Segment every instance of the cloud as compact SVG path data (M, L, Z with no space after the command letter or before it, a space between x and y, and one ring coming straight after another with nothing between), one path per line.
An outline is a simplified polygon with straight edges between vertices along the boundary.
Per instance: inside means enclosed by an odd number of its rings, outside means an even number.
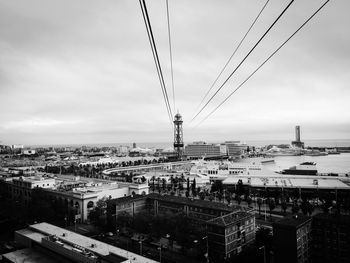
M0 2L0 140L10 144L20 142L27 144L84 143L146 141L172 141L172 131L167 114L139 6L137 1L93 1L13 0ZM169 1L170 6L176 99L175 113L178 109L183 116L186 142L199 139L208 140L282 138L290 137L295 125L301 124L310 138L349 138L347 131L350 121L350 114L347 108L350 91L348 87L350 77L347 71L350 65L350 38L347 27L350 22L348 14L350 4L347 0L332 1L297 35L226 103L204 123L196 128L191 128L190 121L204 95L264 3L252 0L248 2L232 1L193 0L189 1ZM198 119L199 121L238 85L323 2L318 0L295 2L262 43L257 48ZM165 1L147 1L149 12L171 102L172 100ZM222 82L235 67L289 1L270 1L264 13L249 35L218 84Z

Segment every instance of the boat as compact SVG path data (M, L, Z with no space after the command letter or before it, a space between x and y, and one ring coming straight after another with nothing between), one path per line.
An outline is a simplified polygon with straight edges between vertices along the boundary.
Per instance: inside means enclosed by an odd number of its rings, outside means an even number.
M282 174L295 175L317 175L318 170L317 172L316 163L314 162L304 162L296 166L293 166L287 169L284 169L278 173Z
M318 150L312 149L314 150L306 150L304 154L304 155L309 156L325 156L329 154L326 152L322 152Z
M261 161L262 164L273 163L276 161L272 158L263 158Z
M337 148L332 148L334 149L325 149L326 152L330 155L336 155L341 153L337 151Z

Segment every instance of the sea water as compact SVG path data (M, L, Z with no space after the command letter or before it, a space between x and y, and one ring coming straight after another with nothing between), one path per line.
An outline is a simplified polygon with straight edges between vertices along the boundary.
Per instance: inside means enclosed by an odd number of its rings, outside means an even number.
M293 166L298 165L303 162L315 162L317 169L319 173L350 173L350 153L342 153L337 155L317 156L278 156L273 158L275 162L263 164L264 167L270 170L275 171L280 171L283 169L289 168ZM250 160L248 158L246 161Z

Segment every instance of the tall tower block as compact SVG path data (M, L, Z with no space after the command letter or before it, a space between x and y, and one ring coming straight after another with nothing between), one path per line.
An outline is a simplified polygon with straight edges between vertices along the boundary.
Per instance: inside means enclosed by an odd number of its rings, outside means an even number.
M182 120L182 116L178 113L177 113L174 118L174 122L173 120L174 126L174 148L177 153L178 157L181 158L183 153L183 149L184 145L183 140L183 130L182 125L183 121Z
M300 142L300 126L296 126L295 129L295 133L296 137L295 141L298 142Z
M300 126L296 126L295 129L295 141L291 141L293 142L291 144L296 147L300 148L304 148L304 142L301 141L300 132Z

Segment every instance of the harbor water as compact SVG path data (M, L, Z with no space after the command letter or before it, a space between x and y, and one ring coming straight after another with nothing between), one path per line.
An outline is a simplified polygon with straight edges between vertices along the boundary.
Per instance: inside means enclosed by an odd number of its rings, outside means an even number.
M350 173L350 153L341 153L341 154L322 156L278 156L273 158L274 162L266 163L262 165L267 169L273 171L280 171L283 169L289 168L293 166L297 165L303 162L315 162L319 173ZM250 162L249 158L245 160Z

